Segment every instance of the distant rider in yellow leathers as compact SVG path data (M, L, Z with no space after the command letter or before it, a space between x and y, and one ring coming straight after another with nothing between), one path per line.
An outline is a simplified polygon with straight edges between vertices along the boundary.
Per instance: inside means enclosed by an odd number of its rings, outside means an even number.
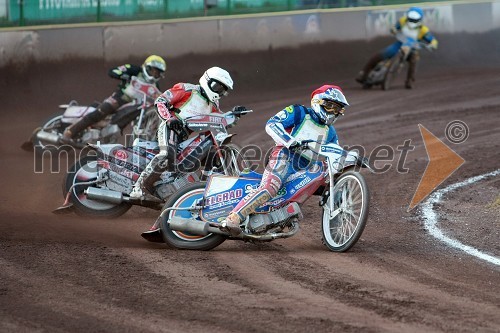
M437 49L438 43L436 39L430 32L428 27L422 24L424 13L422 9L418 7L411 7L404 16L400 18L396 24L391 29L391 33L395 34L400 33L406 37L411 38L416 41L428 44L430 48ZM370 58L356 79L360 83L365 87L370 87L367 82L367 78L372 69L382 60L392 58L399 50L403 46L403 42L399 41L396 41ZM406 89L412 89L415 79L416 65L420 58L418 50L413 49L408 59L409 65L405 85Z

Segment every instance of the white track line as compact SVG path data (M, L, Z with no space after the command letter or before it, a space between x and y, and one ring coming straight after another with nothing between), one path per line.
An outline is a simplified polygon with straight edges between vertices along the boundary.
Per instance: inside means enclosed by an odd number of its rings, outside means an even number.
M500 175L500 169L489 173L470 178L462 182L451 185L432 194L423 204L422 211L425 222L425 226L431 235L450 246L463 251L478 258L499 266L500 266L500 258L486 254L470 246L463 244L457 240L448 237L437 227L438 218L437 214L433 210L434 204L439 203L443 195L457 189L474 183L490 177Z

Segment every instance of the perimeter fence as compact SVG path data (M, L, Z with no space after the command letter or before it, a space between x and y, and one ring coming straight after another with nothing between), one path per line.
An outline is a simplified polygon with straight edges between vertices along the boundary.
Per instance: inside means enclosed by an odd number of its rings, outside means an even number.
M39 25L81 23L128 21L183 18L224 15L250 14L255 13L335 8L406 4L410 6L414 3L424 2L416 0L409 5L407 1L395 0L0 0L0 27L13 27ZM426 2L436 2L439 0L427 0Z

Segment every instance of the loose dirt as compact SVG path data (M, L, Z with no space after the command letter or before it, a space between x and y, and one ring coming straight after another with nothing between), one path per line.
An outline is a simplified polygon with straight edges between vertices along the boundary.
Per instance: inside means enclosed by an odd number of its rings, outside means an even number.
M375 157L376 147L384 146L389 160L376 162L377 174L364 173L371 191L370 214L366 229L356 246L347 253L331 253L321 244L320 210L315 196L302 207L305 215L298 236L261 245L228 241L210 252L176 250L143 240L139 235L153 223L158 212L136 207L117 220L94 220L71 215L55 215L50 212L64 202L61 191L65 162L57 173L46 160L42 171L34 166L34 156L18 148L35 127L57 112L57 105L76 99L85 104L108 96L116 84L105 75L110 64L79 59L0 69L1 140L0 243L0 332L421 332L500 332L500 268L440 243L426 232L419 208L407 210L428 161L418 127L420 123L467 161L441 187L500 168L499 110L500 106L500 69L498 32L485 35L441 36L439 52L423 54L413 91L399 86L385 92L379 89L363 90L353 79L369 54L391 41L385 39L367 43L335 43L294 49L238 54L193 55L180 59L167 59L169 70L162 89L180 81L195 83L205 68L215 65L227 68L234 75L235 89L221 104L224 109L240 104L256 110L243 118L234 129L237 144L256 144L265 150L273 144L263 129L268 118L291 103L308 104L311 90L327 82L341 85L351 105L336 126L342 145L363 145L367 156ZM452 193L437 209L446 233L495 256L499 256L499 177ZM443 134L447 123L458 119L468 124L470 135L466 142L452 145ZM402 161L399 148L408 139L414 148Z

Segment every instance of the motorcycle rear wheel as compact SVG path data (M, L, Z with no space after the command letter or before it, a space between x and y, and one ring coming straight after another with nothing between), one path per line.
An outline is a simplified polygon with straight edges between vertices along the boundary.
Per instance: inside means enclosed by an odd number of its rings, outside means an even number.
M176 216L201 220L197 212L182 210L173 210L161 216L161 230L163 238L166 244L174 248L194 250L210 250L216 247L225 241L226 237L216 234L209 234L205 236L192 235L170 229L168 221L169 221L171 217ZM202 198L205 188L206 182L201 182L189 185L181 189L169 198L164 207L172 207L177 208L184 207L190 207L196 201Z
M358 172L352 171L348 171L341 175L335 182L333 193L334 198L333 209L330 206L330 197L323 206L322 228L323 240L324 244L333 252L344 252L350 249L357 241L361 235L365 227L368 216L369 206L369 191L364 177ZM331 218L332 213L339 213Z
M60 150L68 150L67 147L60 146L56 144L38 139L37 134L41 131L46 130L44 131L55 133L59 135L63 133L68 124L62 123L62 115L56 115L47 120L42 126L36 129L33 133L31 137L31 141L33 145L35 153L39 156L43 156L45 152L49 152L49 155L53 158L58 156L53 156L58 154Z
M78 185L73 188L70 197L72 203L76 214L80 216L90 217L111 218L116 218L124 214L130 209L131 205L125 202L118 204L109 203L105 202L88 199L84 193L84 190L93 185ZM82 158L76 162L74 166L70 168L63 184L63 195L66 196L72 185L84 182L88 182L97 179L97 160L95 156L88 155Z

